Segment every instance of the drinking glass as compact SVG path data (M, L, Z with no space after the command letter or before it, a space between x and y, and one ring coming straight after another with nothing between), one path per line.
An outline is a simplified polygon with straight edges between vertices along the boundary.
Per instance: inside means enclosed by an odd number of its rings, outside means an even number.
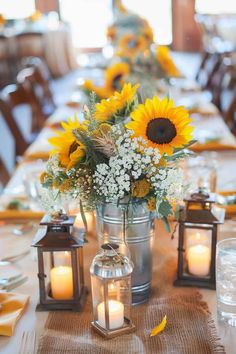
M232 326L236 326L236 238L230 238L221 241L217 243L216 260L216 280L217 302L217 307L218 317L220 321L225 322Z

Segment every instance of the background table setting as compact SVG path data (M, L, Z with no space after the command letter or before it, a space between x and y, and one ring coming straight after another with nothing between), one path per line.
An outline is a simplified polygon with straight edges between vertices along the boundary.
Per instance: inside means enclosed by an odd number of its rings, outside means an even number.
M53 113L41 119L42 125L35 138L24 150L11 177L0 195L0 354L124 353L151 354L157 353L196 354L235 353L236 341L236 315L235 311L236 283L236 138L214 101L210 88L181 73L167 47L155 45L151 27L146 20L130 12L117 0L114 4L115 11L114 22L108 29L108 39L113 55L108 58L101 55L97 65L94 58L80 69L71 97L56 105ZM50 48L43 53L53 76L65 74L68 67L76 67L69 32L54 18L51 30L45 32L45 42ZM65 53L62 62L55 53ZM46 91L51 89L45 79Z

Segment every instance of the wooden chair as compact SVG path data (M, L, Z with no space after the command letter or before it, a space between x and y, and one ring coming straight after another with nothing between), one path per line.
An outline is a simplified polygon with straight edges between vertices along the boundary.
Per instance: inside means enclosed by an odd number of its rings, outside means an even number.
M0 35L0 87L4 87L6 85L10 83L12 76L12 70L11 72L12 67L11 62L12 62L12 58L10 55L8 43L8 38L3 35Z
M0 156L0 181L3 186L5 186L9 180L10 178L10 176L8 171L6 167L4 162Z
M230 129L232 133L236 136L236 89L234 92L234 96L227 110L224 114L224 119L226 123Z
M202 89L209 90L211 90L212 84L212 80L214 76L219 69L220 66L225 55L226 54L218 53L214 53L206 52L203 54L203 58L198 71L196 77L197 82L201 85Z
M32 100L32 98L29 93L29 91L25 90L24 86L17 84L7 85L1 92L0 95L0 111L10 131L14 138L15 142L15 156L20 156L24 153L26 149L35 138L37 136L33 130L30 135L27 139L22 132L15 118L14 111L17 107L24 104L28 106L31 110L31 114L32 124L38 117L36 112L37 108ZM24 122L22 119L22 125Z
M17 51L17 56L20 64L21 59L27 57L32 56L44 58L44 46L43 33L41 32L21 32L15 36Z
M29 89L34 93L35 99L38 103L39 109L41 111L41 115L46 119L50 115L53 113L56 107L51 90L49 85L51 80L49 79L50 75L42 61L41 64L29 67L22 70L18 73L17 78L17 82L21 84Z

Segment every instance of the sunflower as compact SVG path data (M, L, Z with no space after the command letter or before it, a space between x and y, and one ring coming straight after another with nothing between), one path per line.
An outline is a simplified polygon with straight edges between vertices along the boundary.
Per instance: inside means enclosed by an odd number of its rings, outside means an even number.
M128 12L127 10L122 3L122 1L120 0L115 0L114 6L117 10L123 14L127 14Z
M112 25L113 26L109 26L107 29L107 38L112 39L110 40L114 41L117 33L117 29L116 26Z
M110 97L114 91L109 88L97 86L95 86L91 80L85 80L84 84L83 85L83 89L89 93L93 91L99 99L104 99Z
M137 84L132 87L131 83L125 83L120 93L119 92L115 92L114 95L115 101L116 99L119 109L121 110L126 106L132 104L132 103L134 100L136 93L137 90L139 86L139 84Z
M123 86L123 81L124 77L130 73L130 68L128 64L126 63L116 63L114 64L106 70L105 75L105 86L107 90L111 92L111 95L117 89L118 89Z
M96 105L96 110L95 115L97 120L101 122L103 122L111 120L114 116L115 115L119 115L122 111L124 114L124 110L128 107L131 106L134 100L137 89L139 85L137 83L136 85L132 87L133 86L129 83L125 84L122 89L121 92L115 92L113 96L106 100L105 99ZM129 114L129 112L126 113Z
M187 111L183 106L175 107L174 106L173 100L168 100L166 97L161 100L156 96L151 99L147 99L144 104L140 104L131 114L132 121L126 124L126 128L133 130L136 137L141 136L147 143L149 147L158 148L161 154L167 153L168 155L172 155L174 148L181 148L189 142L192 138L193 127L189 126L191 120Z
M120 38L118 45L118 48L117 55L123 57L127 57L131 59L133 59L137 54L137 53L141 52L147 48L148 44L143 35L136 35L132 33L129 33L124 35Z
M175 64L172 58L171 57L169 49L165 46L158 46L156 50L156 58L160 65L162 69L166 74L168 76L173 77L177 77L181 76L181 74Z
M152 28L147 24L144 28L143 33L143 34L145 38L149 43L153 43L154 41L154 36Z
M48 139L49 143L56 147L51 151L51 155L58 154L59 160L62 166L67 169L71 168L85 156L85 152L84 145L77 139L75 137L72 130L82 128L76 117L73 122L70 118L68 123L61 123L65 130L62 133L61 131L57 132L57 136Z

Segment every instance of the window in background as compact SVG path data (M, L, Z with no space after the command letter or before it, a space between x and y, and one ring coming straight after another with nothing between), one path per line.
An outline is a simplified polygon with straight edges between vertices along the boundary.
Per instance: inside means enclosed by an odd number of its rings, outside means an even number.
M35 10L35 1L33 0L0 0L0 13L4 15L5 18L10 19L19 19L27 17L31 15Z
M210 0L206 1L207 0L196 0L195 7L197 13L206 14L236 14L236 1L234 0L213 0L215 1Z
M60 12L62 20L68 22L71 28L72 33L72 37L75 47L80 48L96 48L102 47L107 43L106 35L106 31L107 27L112 20L112 9L111 0L65 0L60 0Z
M155 38L155 42L159 44L168 44L172 43L172 9L171 0L155 0L157 1L149 0L123 0L124 6L143 17L143 18L147 19L153 29Z

